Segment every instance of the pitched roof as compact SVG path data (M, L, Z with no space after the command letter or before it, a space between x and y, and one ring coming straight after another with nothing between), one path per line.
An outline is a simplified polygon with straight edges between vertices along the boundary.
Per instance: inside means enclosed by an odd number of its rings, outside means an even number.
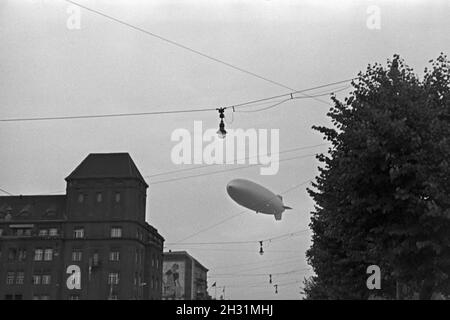
M131 178L140 180L147 188L148 186L132 159L128 153L94 153L88 155L81 163L66 179L66 181L74 179L108 178Z
M7 219L16 220L50 219L63 219L66 206L66 195L34 195L24 196L20 195L18 196L0 196L0 221Z

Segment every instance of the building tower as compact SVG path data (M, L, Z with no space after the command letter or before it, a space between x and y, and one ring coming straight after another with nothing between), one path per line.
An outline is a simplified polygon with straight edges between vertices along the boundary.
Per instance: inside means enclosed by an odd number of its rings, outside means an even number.
M24 218L18 214L8 215L0 215L0 248L8 257L0 255L2 266L6 273L3 277L14 277L7 283L0 280L0 294L4 291L5 298L94 299L161 299L162 283L162 261L163 239L154 228L145 221L147 184L128 153L113 153L109 154L89 154L67 178L66 195L54 196L0 197L0 207L3 211L20 212L26 210L33 212ZM12 254L22 249L31 254L25 254L25 263L16 259ZM16 285L17 274L30 280L31 286L27 292L28 283L24 281L24 285ZM52 283L42 287L42 276L51 275ZM36 276L40 276L40 281L35 280Z

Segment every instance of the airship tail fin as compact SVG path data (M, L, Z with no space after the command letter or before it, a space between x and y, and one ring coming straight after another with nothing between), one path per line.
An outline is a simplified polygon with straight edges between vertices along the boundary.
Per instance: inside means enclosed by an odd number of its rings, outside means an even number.
M291 207L283 205L283 208L286 209L293 209ZM278 198L282 201L283 201L283 199L281 195L277 195Z
M282 218L282 213L281 212L274 215L275 216L275 220L281 220Z

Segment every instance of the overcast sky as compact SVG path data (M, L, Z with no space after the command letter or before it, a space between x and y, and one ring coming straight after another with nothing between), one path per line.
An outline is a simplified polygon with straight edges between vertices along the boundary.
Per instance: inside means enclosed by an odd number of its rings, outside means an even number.
M67 29L69 3L62 0L0 0L0 119L190 109L225 106L284 93L288 90L192 53L88 11L81 9L80 29ZM369 63L384 62L396 53L400 54L417 73L421 73L429 60L438 56L440 52L450 53L450 1L294 1L272 0L235 1L121 1L79 0L81 4L295 89L301 89L352 78ZM194 166L173 164L169 155L175 143L170 140L172 131L181 127L193 131L193 121L202 121L205 128L217 128L218 117L216 112L137 117L27 122L0 122L0 187L14 194L64 193L66 176L91 152L129 152L144 176ZM316 176L318 163L312 156L280 163L278 175L261 176L257 167L165 183L149 185L146 220L160 231L168 243L175 242L243 210L227 196L226 183L235 178L246 178L262 184L277 193ZM170 248L187 250L210 270L209 285L216 281L218 286L226 286L226 297L234 299L299 299L300 283L294 283L313 273L300 270L307 267L305 253L310 244L310 232L265 244L265 254L260 257L258 243L216 246L179 246ZM263 112L253 113L236 113L227 128L280 129L280 150L323 143L321 135L311 129L312 124L329 124L326 114L328 106L316 100L297 100ZM295 209L285 214L282 221L275 221L273 217L248 212L192 238L188 242L244 241L264 239L308 228L313 203L303 187L283 195L285 203ZM148 183L237 166L216 167L147 179ZM369 29L367 25L371 4L380 10L380 29ZM283 284L276 295L266 276L248 275L293 272L273 277L274 283ZM323 146L280 156L284 158L327 150ZM237 274L229 277L212 275L225 273ZM226 112L227 120L231 121L231 113Z

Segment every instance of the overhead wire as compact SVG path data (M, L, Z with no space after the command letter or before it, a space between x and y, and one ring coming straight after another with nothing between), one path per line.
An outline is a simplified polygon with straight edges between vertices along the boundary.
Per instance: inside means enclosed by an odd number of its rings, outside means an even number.
M12 196L13 196L13 194L2 188L0 188L0 191L4 193L5 194Z
M163 183L172 182L188 179L217 174L225 172L240 170L252 167L264 165L265 164L258 163L256 164L252 164L235 168L231 168L209 172L198 174L181 177L173 178L148 183L151 185L154 185ZM289 161L297 159L305 158L319 155L321 153L316 153L314 154L302 155L284 159L280 159L278 162L282 162Z
M139 116L162 115L179 114L188 113L203 112L216 111L217 107L207 107L209 108L193 109L168 110L129 113L104 114L84 115L62 116L33 117L11 118L0 119L0 122L13 122L36 121L65 120L88 119L102 118L121 117ZM332 83L296 91L291 93L264 98L226 106L224 109L232 108L234 111L238 108L246 108L255 106L255 103L260 103L288 96L292 98L282 100L283 103L293 99L304 99L310 97L293 97L294 94L302 93L320 88L354 80L354 78ZM333 93L332 92L325 94L320 94L320 96ZM243 110L238 112L244 112ZM276 105L282 104L280 103Z
M260 79L273 84L280 87L293 91L293 89L279 82L270 79L260 75L237 66L219 59L187 46L157 34L114 17L89 7L87 7L76 2L69 0L64 0L67 2L77 6L91 12L116 22L148 35L190 52L196 54L205 58L239 71Z
M261 240L254 240L234 241L212 242L201 242L187 243L183 243L183 245L215 245L234 244L242 244L257 243L261 241L265 242L269 242L282 239L283 238L296 236L307 231L309 231L309 229L303 229L296 231L287 233L279 236L268 238ZM167 245L172 245L177 243L167 243Z
M270 274L274 275L272 276L288 275L306 271L311 269L311 267L305 267L307 268L295 269L288 271L283 272L263 273L233 273L213 274L208 274L208 276L212 278L231 277L250 277L267 276Z
M215 267L214 270L229 269L238 267L242 267L254 265L259 265L263 264L267 262L287 262L296 260L301 259L303 259L303 257L287 257L289 258L281 259L272 259L263 261L251 262L237 264L229 265L222 265L218 267Z
M114 17L98 10L82 5L77 2L70 0L63 0L65 1L79 7L113 21L160 40L195 54L233 69L252 76L275 85L281 87L290 91L296 91L295 89L280 82L273 80L232 64L190 47L162 36L150 31ZM311 97L305 93L301 92L302 95L309 98L312 98L324 104L329 105L329 103L315 97Z
M207 227L200 230L184 238L173 243L172 244L172 245L179 244L199 234L209 230L232 219L243 214L247 212L249 210L244 210L232 216L227 217L226 219L222 220L219 222ZM285 194L306 184L312 181L312 179L309 179L293 186L280 193L281 194ZM270 201L272 199L270 199L266 201Z
M188 171L196 170L204 168L209 167L220 165L223 165L219 163L214 163L212 164L198 166L191 168L185 168L174 170L148 175L144 175L145 178L151 178L159 176ZM270 153L271 155L274 154L282 154L302 150L314 148L322 146L329 145L329 143L322 143L320 144L319 144L308 146L297 147L284 150L277 153ZM237 162L259 157L267 154L257 154L259 155L245 157L245 158L234 159L233 162Z
M244 113L252 113L256 112L265 111L276 107L287 102L295 100L305 98L303 97L291 97L286 99L285 99L278 102L269 106L254 110L247 110L237 111L235 112ZM340 89L332 92L335 93L340 92L349 88L349 86L347 86L345 87ZM316 97L323 96L331 94L329 92L328 93L318 94L310 97Z
M232 273L236 272L240 273L242 272L246 272L258 270L271 268L281 266L285 266L299 263L299 261L297 260L304 259L303 257L297 257L294 259L288 260L280 262L267 265L258 266L256 267L248 268L236 270L233 272ZM273 273L268 273L271 274Z

